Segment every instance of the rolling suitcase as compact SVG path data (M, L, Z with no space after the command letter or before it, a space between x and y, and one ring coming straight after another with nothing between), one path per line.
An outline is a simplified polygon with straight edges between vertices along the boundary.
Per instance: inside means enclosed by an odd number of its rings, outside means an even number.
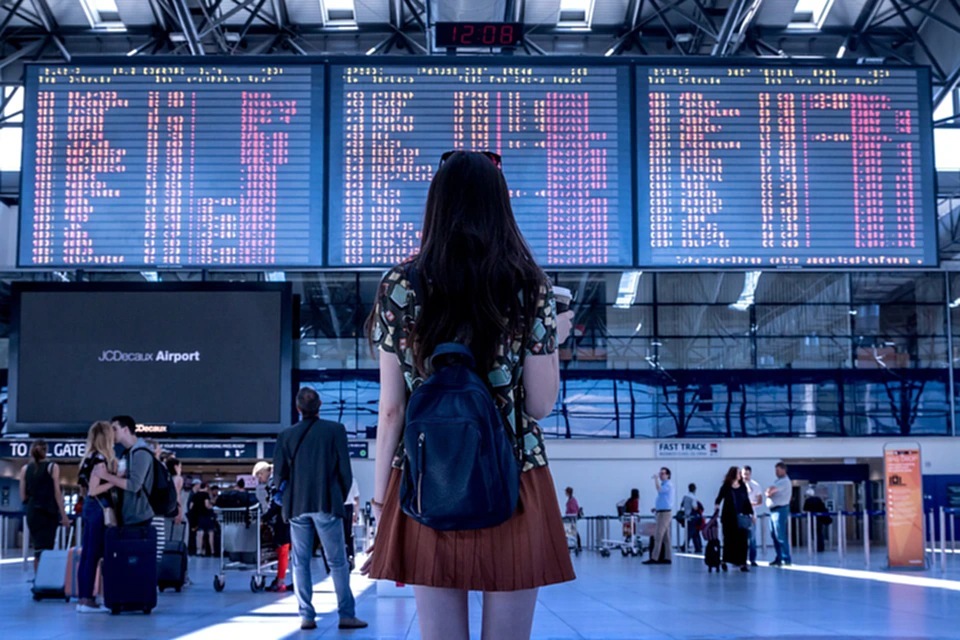
M179 593L184 585L187 571L187 545L184 541L184 531L180 528L186 525L175 525L170 539L165 543L163 551L158 567L158 586L161 593L169 587Z
M115 615L123 611L141 611L148 615L157 605L157 534L154 526L144 527L111 527L106 530L105 551L102 570L104 606Z
M41 553L37 568L34 584L32 588L33 599L37 601L45 599L63 599L69 603L70 595L67 590L68 580L68 571L73 568L70 562L73 531L72 526L68 535L66 548L46 550Z
M67 553L67 569L65 589L65 596L69 598L79 598L78 574L82 551L82 547L78 546L69 549Z
M704 559L705 563L708 567L708 573L712 573L715 568L719 572L721 565L721 548L720 541L716 539L712 539L707 542Z

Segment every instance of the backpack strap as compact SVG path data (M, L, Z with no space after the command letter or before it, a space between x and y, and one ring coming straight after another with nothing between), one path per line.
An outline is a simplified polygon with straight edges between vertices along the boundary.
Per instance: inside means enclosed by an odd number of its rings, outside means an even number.
M476 369L476 363L475 357L471 349L465 345L455 342L447 342L437 346L429 360L431 368L436 369L435 359L439 357L452 355L461 356L467 365L471 368Z

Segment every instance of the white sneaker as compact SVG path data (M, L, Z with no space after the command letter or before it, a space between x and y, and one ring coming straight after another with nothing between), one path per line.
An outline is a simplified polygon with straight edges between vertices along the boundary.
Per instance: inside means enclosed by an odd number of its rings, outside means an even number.
M111 613L110 610L104 607L95 607L87 605L82 604L78 604L76 610L79 613Z

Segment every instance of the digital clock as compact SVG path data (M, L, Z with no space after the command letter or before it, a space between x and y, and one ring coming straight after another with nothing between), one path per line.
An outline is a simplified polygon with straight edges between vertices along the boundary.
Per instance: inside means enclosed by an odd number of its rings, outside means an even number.
M477 22L464 23L438 22L435 26L435 44L437 48L474 47L507 47L511 48L521 46L523 37L523 23L499 23Z

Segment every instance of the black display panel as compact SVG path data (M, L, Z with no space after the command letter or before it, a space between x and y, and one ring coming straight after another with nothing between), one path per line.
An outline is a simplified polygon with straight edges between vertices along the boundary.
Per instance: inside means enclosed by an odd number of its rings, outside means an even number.
M815 268L928 267L938 264L929 80L926 68L768 66L734 65L644 65L637 68L639 149L639 261L641 266L723 268L811 267Z
M27 67L19 254L19 266L82 268L304 266L319 264L322 252L322 199L312 189L322 181L323 65L288 65L261 60L251 64L207 62L192 60L146 64L123 61L114 64L31 65Z
M424 63L420 64L330 65L330 154L328 263L333 266L380 266L398 263L418 251L426 192L443 153L452 149L490 150L500 154L519 225L539 262L553 267L624 266L633 264L632 239L630 81L628 67L596 65L508 65Z
M8 433L83 433L93 421L127 413L146 426L145 433L277 433L290 417L292 328L290 284L212 284L208 285L154 284L15 284L11 341Z

